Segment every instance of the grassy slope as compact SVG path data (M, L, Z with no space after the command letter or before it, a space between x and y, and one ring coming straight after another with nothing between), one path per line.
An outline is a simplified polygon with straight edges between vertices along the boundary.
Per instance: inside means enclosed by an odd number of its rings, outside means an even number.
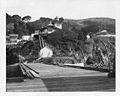
M76 19L77 20L71 19L65 19L65 22L76 22L77 24L81 24L85 21L89 20L90 21L101 22L107 24L115 24L115 19L111 18L107 18L101 17L102 18L98 17L100 18L93 18L79 19L78 20Z

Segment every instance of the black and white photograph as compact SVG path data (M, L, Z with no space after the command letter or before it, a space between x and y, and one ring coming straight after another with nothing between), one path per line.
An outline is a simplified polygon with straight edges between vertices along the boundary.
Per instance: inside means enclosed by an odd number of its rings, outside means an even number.
M36 92L87 92L107 92L116 93L116 52L116 4L115 0L5 0L6 2L5 18L6 30L5 38L6 62L5 66L6 76L6 92L32 92L33 94Z

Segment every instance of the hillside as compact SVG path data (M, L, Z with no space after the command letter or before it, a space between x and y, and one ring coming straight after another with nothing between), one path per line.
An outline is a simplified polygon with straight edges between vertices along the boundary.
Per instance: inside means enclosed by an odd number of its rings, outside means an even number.
M113 61L115 52L115 38L113 37L109 38L103 37L97 37L96 33L103 30L107 30L107 33L110 34L115 34L115 19L109 18L89 18L85 19L77 20L68 19L64 19L63 25L62 29L58 29L54 32L53 33L43 37L44 38L44 42L53 50L55 58L57 56L63 57L64 56L74 57L79 62L83 62L84 59L86 61L87 58L92 55L92 57L90 60L90 62L102 63L103 65L108 63L108 62L112 63L113 65ZM11 30L7 31L7 33L15 33L19 34L19 38L23 35L30 34L35 32L35 30L39 30L43 27L48 25L46 24L49 24L49 21L53 19L49 18L47 18L43 17L38 20L31 22L25 23L22 21L21 20L17 21L12 21L12 19L10 19L14 16L7 16L7 29L9 24L12 22L12 24L16 25L13 27L9 27L9 29L12 28ZM22 52L28 55L25 55L30 59L34 57L37 58L34 56L29 56L30 50L27 50L27 49ZM90 32L95 36L89 40L86 39L86 35L90 33ZM34 50L35 54L38 54L38 51ZM105 57L106 58L110 60L108 61L106 61ZM7 48L9 49L8 46ZM17 17L19 17L18 15ZM101 55L102 53L102 57ZM109 65L105 65L107 66ZM8 57L9 59L9 56Z
M74 20L75 19L64 19L63 26L63 30L71 31L74 32L72 31L77 31L81 32L81 30L84 34L85 35L90 32L97 32L102 30L106 30L111 34L115 34L115 19L109 18L104 18L100 17L102 18L90 18ZM41 18L37 20L32 22L28 22L26 25L21 19L22 17L18 15L14 15L12 16L6 13L6 22L7 26L6 26L8 30L7 31L7 35L11 33L15 33L20 35L18 36L21 37L23 35L27 35L33 33L34 33L35 30L39 30L43 27L48 25L46 24L49 24L50 20L54 20L53 19L46 17L39 17Z
M80 29L81 27L84 28L86 27L86 30L87 28L90 29L85 31L90 31L88 30L95 32L93 31L106 30L109 32L107 33L114 34L115 34L115 19L111 18L106 18L102 17L100 18L93 18L81 19L77 20L71 19L65 19L65 23L69 23L74 25L79 26L79 28L77 26L77 29ZM91 28L90 27L92 27L92 28L95 27L96 27L96 30L93 29L94 30L90 30Z
M63 21L68 22L73 22L79 24L81 24L85 22L86 21L90 21L102 23L109 24L115 24L115 19L111 18L99 17L95 17L97 18L93 18L79 19L66 19Z

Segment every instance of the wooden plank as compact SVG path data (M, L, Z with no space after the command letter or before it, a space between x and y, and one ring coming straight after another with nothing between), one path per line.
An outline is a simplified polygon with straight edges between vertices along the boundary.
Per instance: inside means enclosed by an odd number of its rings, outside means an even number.
M23 82L24 80L24 78L22 77L9 77L11 78L6 78L6 82L8 83L12 83L15 82L13 83L18 82Z
M53 65L49 65L37 63L35 65L35 63L33 64L28 64L28 66L38 71L40 75L41 78L37 78L32 80L27 79L26 78L24 82L20 83L7 83L7 92L38 92L55 91L115 91L115 79L113 78L108 78L107 75L109 73L105 73L96 71L72 68L70 67L61 67Z

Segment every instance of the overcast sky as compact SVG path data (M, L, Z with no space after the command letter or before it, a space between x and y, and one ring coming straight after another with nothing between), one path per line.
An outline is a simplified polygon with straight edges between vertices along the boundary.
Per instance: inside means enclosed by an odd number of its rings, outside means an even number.
M6 8L6 12L11 15L13 15L17 14L21 16L22 17L28 15L30 15L32 18L32 20L36 20L40 18L41 17L47 17L54 18L56 16L61 17L61 16L65 18L79 19L95 17L108 17L115 18L116 14L116 3L118 2L114 2L117 0L6 0L6 4L7 4Z

